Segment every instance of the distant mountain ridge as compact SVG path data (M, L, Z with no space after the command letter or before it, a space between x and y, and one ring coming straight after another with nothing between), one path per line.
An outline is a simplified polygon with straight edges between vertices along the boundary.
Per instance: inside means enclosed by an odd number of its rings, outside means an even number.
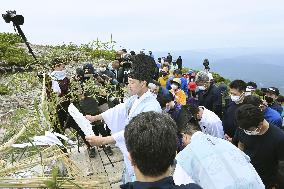
M268 49L240 48L227 49L212 49L196 51L191 50L185 51L177 51L171 52L174 60L179 56L182 56L184 66L190 68L199 70L203 69L202 63L205 58L209 59L211 71L218 73L224 77L232 80L237 79L241 79L245 81L252 81L256 82L259 88L264 87L269 87L273 86L278 87L282 95L284 94L284 48L274 49ZM168 52L154 52L155 58L166 56Z

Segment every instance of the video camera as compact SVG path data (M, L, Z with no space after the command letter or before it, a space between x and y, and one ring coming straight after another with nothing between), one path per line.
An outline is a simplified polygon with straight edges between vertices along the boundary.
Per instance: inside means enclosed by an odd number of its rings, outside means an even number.
M209 63L208 59L204 59L204 60L203 64L205 69L208 70L210 69L209 64Z
M132 66L132 59L131 55L127 55L123 58L122 63L123 61L122 67L125 69L130 69Z
M6 14L2 14L2 16L6 23L10 23L11 21L16 25L23 25L24 23L24 17L22 15L18 15L17 16L16 11L6 11Z

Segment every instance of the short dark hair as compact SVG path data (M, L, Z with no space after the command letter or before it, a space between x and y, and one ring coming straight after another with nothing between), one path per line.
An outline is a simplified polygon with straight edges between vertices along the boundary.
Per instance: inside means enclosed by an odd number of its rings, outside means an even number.
M179 69L177 69L173 71L173 74L180 75L182 74L182 71Z
M196 132L199 131L201 131L200 126L197 124L193 122L190 122L188 123L178 131L180 132L178 133L182 133L187 134L191 136Z
M176 121L177 127L179 132L181 132L182 129L187 126L187 124L199 125L198 122L197 115L199 111L199 107L192 104L187 104L182 106L178 116L178 119Z
M245 82L242 80L236 80L232 81L229 85L229 86L231 89L235 89L239 91L245 92L246 90L247 85L246 82Z
M251 81L249 81L248 83L247 81L247 86L250 86L254 88L255 89L257 89L257 84L255 82Z
M177 138L175 121L173 121L169 115L155 112L151 111L152 112L144 112L133 118L126 127L124 135L127 149L131 156L133 161L142 174L146 176L159 176L165 173L173 162L176 155L177 148L176 139Z
M157 97L157 101L158 101L161 107L161 108L165 108L167 103L172 102L170 101L174 101L174 95L173 97L172 93L168 92L169 93L158 93Z
M263 113L260 108L251 104L245 104L241 106L236 110L236 122L239 128L240 127L242 129L246 129L246 130L251 127L258 127L259 123L263 121L264 120L264 116Z
M248 95L250 96L245 96L244 101L243 99L243 104L250 104L258 107L263 103L259 96L253 95Z

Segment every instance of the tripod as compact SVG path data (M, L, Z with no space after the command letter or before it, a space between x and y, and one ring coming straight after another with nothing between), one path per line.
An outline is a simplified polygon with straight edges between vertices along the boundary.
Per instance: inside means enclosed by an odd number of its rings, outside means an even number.
M6 23L8 23L12 22L15 30L20 35L27 47L29 52L33 57L38 64L38 61L31 47L30 46L29 42L28 42L26 37L20 26L24 24L24 17L22 15L18 15L17 16L16 11L6 11L6 14L2 14L2 16Z

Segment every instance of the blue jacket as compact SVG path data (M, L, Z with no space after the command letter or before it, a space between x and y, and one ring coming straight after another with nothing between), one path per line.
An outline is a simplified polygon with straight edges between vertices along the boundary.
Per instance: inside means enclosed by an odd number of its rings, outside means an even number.
M275 110L269 107L267 107L264 112L264 116L265 120L271 124L272 124L280 128L282 127L282 121L283 121L279 113Z
M181 88L186 94L187 97L188 95L188 83L186 78L182 77L180 78L181 80ZM175 78L173 77L172 77L168 79L166 83L166 89L171 90L171 82L169 82Z
M283 107L279 104L276 102L275 102L270 106L269 107L275 110L281 115L282 115L283 109Z

